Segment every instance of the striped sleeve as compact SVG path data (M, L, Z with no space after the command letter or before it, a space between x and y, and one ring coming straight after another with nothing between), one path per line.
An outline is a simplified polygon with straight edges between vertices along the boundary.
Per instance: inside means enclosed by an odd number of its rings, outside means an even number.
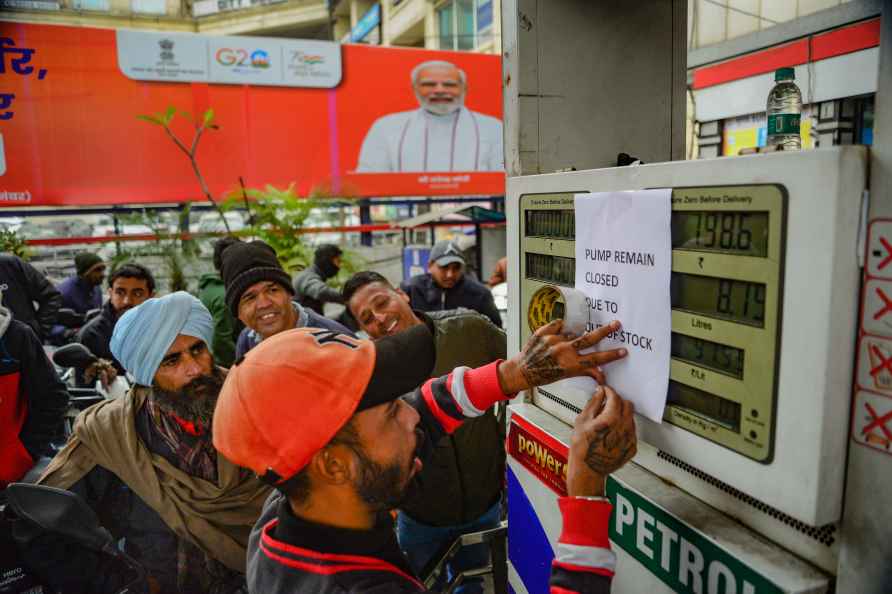
M608 530L612 506L607 500L595 500L572 497L560 497L559 504L563 518L563 529L556 547L550 583L550 594L597 593L606 593L610 591L610 581L614 574L616 558L610 547L608 536Z
M478 368L459 367L449 374L436 379L428 380L421 388L422 401L431 415L447 434L454 432L466 418L472 418L480 416L495 403L510 397L502 392L498 378L498 369L500 360Z

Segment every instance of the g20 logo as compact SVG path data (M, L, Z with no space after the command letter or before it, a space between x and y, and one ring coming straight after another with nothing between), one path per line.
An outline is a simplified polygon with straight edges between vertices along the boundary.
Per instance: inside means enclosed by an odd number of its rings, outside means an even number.
M249 66L255 68L268 68L270 65L270 60L268 52L259 49L249 53L247 50L240 48L233 49L224 47L217 50L215 54L216 61L223 66L230 67L236 67Z

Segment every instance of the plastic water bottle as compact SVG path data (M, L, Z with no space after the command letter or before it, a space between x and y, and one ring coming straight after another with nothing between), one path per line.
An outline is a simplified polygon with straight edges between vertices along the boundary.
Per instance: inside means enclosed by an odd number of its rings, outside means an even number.
M767 117L767 146L776 146L777 150L801 150L800 122L802 107L801 91L795 83L795 70L791 68L781 68L775 71L775 84L768 96L766 113Z

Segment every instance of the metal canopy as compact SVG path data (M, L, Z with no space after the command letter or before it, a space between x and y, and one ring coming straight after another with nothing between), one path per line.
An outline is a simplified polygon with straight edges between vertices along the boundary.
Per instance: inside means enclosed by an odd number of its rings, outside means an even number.
M422 214L415 217L392 223L393 227L398 228L407 229L421 226L439 221L448 216L455 215L460 215L475 223L494 223L505 222L505 213L475 205L469 206L461 205L450 208L435 211Z

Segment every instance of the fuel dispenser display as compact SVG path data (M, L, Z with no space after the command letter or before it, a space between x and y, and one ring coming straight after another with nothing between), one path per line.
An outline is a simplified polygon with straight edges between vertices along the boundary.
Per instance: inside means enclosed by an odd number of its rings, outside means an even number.
M866 157L863 147L842 147L815 151L516 177L508 179L509 267L520 272L509 280L509 347L517 351L537 327L566 313L559 287L572 287L575 279L575 193L672 188L671 366L664 423L638 418L640 448L635 463L764 531L760 514L774 514L767 522L783 542L790 524L817 532L840 519L854 350L859 281L856 254ZM526 403L570 426L588 396L559 384L533 390ZM833 553L790 545L803 556L829 568Z
M762 463L771 462L778 359L778 327L784 231L785 193L781 185L767 185L673 188L672 239L673 250L671 376L665 420ZM518 197L524 256L521 260L522 292L529 295L523 339L549 320L564 317L564 303L554 285L573 286L575 269L573 193L543 195L527 194ZM561 398L548 390L539 390L540 398L560 403Z

